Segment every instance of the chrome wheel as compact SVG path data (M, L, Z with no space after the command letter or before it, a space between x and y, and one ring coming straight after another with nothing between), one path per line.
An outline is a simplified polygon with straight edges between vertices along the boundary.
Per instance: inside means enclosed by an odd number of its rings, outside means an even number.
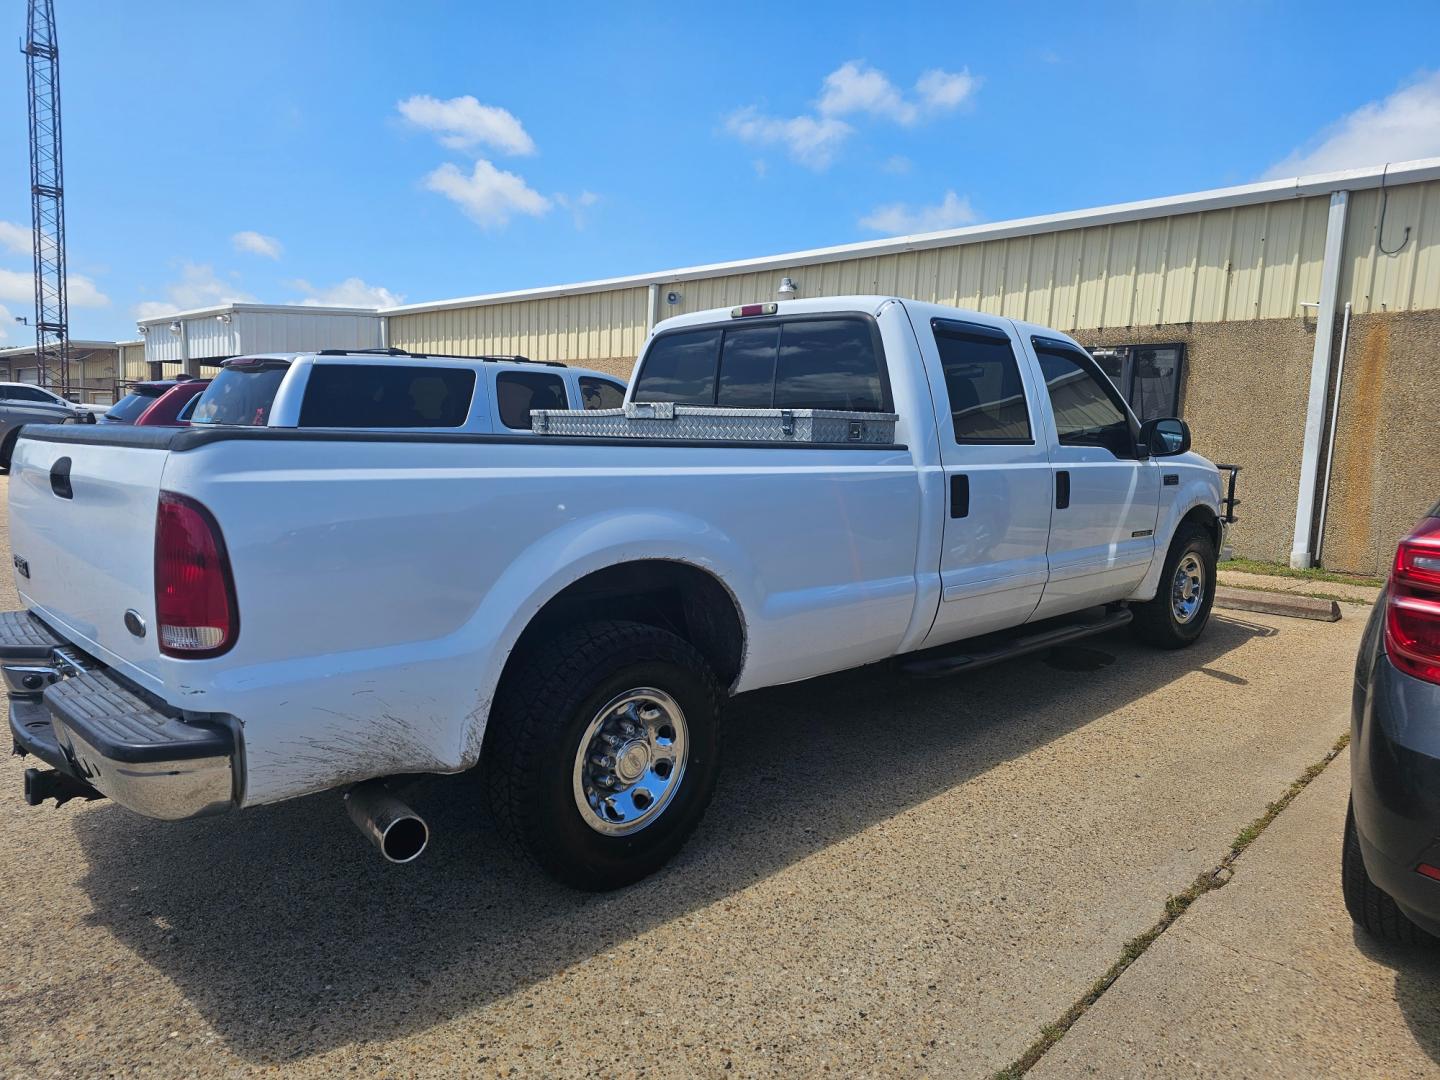
M573 796L583 819L593 830L610 836L634 833L659 819L679 788L688 759L689 741L684 713L672 697L656 688L638 688L623 693L599 710L581 737L573 770Z
M1205 568L1199 556L1192 551L1185 554L1178 564L1172 584L1171 598L1172 612L1177 622L1186 624L1193 620L1200 609L1205 595Z

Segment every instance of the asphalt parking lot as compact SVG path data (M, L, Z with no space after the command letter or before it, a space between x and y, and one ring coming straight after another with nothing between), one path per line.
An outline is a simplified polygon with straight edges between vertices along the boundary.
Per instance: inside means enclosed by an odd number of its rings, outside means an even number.
M1218 863L1233 839L1346 732L1350 669L1365 609L1350 605L1335 625L1218 611L1203 641L1183 654L1156 654L1118 634L943 683L914 683L877 669L739 698L728 716L727 772L705 824L679 859L660 875L618 894L583 896L549 883L494 838L471 776L423 781L409 792L433 827L433 850L413 866L384 865L353 829L333 794L187 824L150 823L106 802L31 810L20 802L21 760L0 766L0 1076L124 1075L603 1075L992 1074L1014 1060L1162 915L1166 900ZM1440 966L1433 957L1383 949L1355 937L1339 901L1337 866L1346 782L1342 755L1240 857L1230 883L1198 900L1043 1058L1034 1075L1440 1074Z

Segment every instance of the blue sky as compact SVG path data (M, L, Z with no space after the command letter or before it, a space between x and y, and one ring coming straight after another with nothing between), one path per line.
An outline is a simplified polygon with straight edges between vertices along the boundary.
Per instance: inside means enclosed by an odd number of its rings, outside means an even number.
M660 269L1216 187L1281 174L1440 154L1440 6L1433 0L1379 4L1359 27L1354 3L935 4L503 5L249 0L245 5L55 0L61 38L72 337L133 337L136 316L236 299L276 302L412 302ZM23 58L14 52L0 69L0 124L11 151L0 164L0 326L14 345L31 334L12 319L30 312ZM12 40L24 36L24 3L6 5Z

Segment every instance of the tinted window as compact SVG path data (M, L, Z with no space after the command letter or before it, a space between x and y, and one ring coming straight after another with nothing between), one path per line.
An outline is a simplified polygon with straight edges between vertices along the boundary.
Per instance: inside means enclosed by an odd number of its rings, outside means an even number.
M1082 352L1062 347L1050 347L1037 341L1036 349L1054 412L1060 443L1065 445L1094 446L1108 448L1118 459L1135 457L1134 435L1116 390L1094 362Z
M784 324L776 370L774 406L780 408L809 408L881 411L884 407L878 357L869 323L854 319L788 321Z
M475 374L467 369L422 367L405 365L341 364L322 363L312 366L302 403L299 424L303 427L412 428L458 427L464 425L473 395Z
M276 394L287 370L285 366L233 365L222 368L202 394L191 418L192 424L215 424L249 426L265 426Z
M131 423L141 415L166 388L156 387L137 388L122 398L104 414L110 420L126 423Z
M621 384L604 379L583 376L578 379L583 408L587 410L613 409L622 407L626 388Z
M37 388L18 386L0 388L0 398L8 400L42 402L49 404L59 404L55 397Z
M559 376L530 372L503 372L497 376L496 389L501 422L508 428L529 430L532 426L531 409L568 409L563 380Z
M723 343L716 403L722 406L757 408L770 408L773 400L777 357L781 331L779 325L726 329Z
M1032 441L1023 383L1009 336L986 327L937 320L932 324L944 374L956 443L999 443Z
M1132 409L1141 421L1178 415L1178 402L1183 346L1137 346L1132 348L1133 379L1129 399Z
M656 339L649 349L633 396L636 401L655 402L672 401L693 404L713 405L715 398L716 362L722 331L712 330L667 334Z

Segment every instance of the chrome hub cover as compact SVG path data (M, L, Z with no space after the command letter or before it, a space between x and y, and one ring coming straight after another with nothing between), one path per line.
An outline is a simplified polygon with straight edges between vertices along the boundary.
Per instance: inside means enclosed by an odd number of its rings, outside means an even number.
M671 696L655 688L636 688L617 696L598 711L579 740L573 770L573 790L576 806L587 826L606 835L627 835L648 826L663 814L679 788L688 759L688 730L682 709Z

